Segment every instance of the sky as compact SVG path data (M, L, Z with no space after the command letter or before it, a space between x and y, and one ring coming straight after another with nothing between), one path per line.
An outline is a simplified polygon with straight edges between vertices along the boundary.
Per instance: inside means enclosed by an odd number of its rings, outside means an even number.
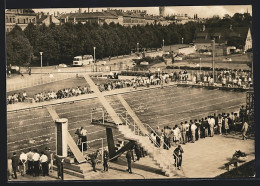
M175 6L171 6L165 7L165 13L166 15L179 14L183 14L187 13L189 17L190 15L192 18L194 14L198 14L199 19L200 18L206 18L211 17L215 15L222 17L226 14L228 14L232 16L236 13L244 13L248 11L252 16L252 6L250 5L233 5L231 6ZM111 7L111 9L135 10L146 10L148 14L159 15L159 8L157 7L133 7L125 8L127 7L122 8L118 7L115 8ZM58 11L62 14L62 12L67 13L78 11L78 8L68 8L64 9L62 8L60 9L32 9L36 12L48 12L51 14ZM90 12L93 9L94 13L96 10L100 11L103 9L107 9L105 8L90 8ZM88 9L86 8L82 8L83 11L88 11Z

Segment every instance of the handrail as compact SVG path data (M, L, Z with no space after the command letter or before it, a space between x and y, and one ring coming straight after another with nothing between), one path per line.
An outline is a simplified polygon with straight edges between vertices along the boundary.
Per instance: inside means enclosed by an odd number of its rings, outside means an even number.
M149 133L143 134L146 136L154 143L157 148L160 148L159 144L155 141L157 140L154 141L154 140ZM126 118L123 117L122 114L118 113L118 115L120 118L121 116L124 121L125 119L126 125L129 125L130 127L131 122ZM177 155L173 152L173 154L175 157L178 162L179 160L179 159ZM147 125L153 130L155 134L159 137L157 133L155 133L155 131L147 124L145 125ZM137 126L134 125L134 131L136 126L138 130L140 130L137 124ZM177 168L177 163L175 163L175 168ZM163 143L169 148L167 144L166 145L164 141ZM169 170L171 165L172 167L172 165L171 163L169 166ZM172 158L168 156L170 159ZM139 136L139 133L138 134Z
M147 126L154 132L156 136L160 138L160 136L153 130L155 129L151 129L153 128L148 124L145 125ZM179 160L179 158L178 157L175 153L174 151L173 154L175 157L178 162ZM163 146L164 145L170 149L168 145L163 141L161 140L163 142ZM175 168L177 168L177 163L175 163ZM159 144L158 147L159 148L160 148ZM156 142L156 144L157 144L157 143Z
M148 126L154 133L159 139L160 137L149 124L146 124L146 126ZM179 159L177 155L176 155L174 151L173 154L177 160ZM169 149L170 149L168 145L163 141L163 144ZM176 166L177 166L177 165L176 164Z

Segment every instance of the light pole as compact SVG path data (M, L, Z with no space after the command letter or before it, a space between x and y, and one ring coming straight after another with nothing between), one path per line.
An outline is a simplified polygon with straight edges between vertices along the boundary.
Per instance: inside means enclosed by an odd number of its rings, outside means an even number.
M137 43L137 52L139 52L139 43Z
M95 51L96 47L93 47L94 51L94 63L96 63L95 55Z
M213 76L213 83L215 83L215 39L213 39L212 42L213 42L212 51L212 62Z
M185 38L182 38L182 45L183 43L183 39Z
M163 42L163 50L164 48L164 39L162 40Z
M201 57L200 60L200 65L199 63L200 67L200 75L201 73Z
M42 56L43 52L40 52L41 60L41 84L42 82Z

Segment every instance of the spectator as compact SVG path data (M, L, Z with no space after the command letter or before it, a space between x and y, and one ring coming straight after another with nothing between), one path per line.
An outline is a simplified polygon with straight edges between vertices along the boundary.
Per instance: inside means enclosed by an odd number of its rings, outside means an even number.
M247 135L248 126L247 122L244 122L242 128L241 132L242 130L242 140L246 140L245 139L247 140L247 136L246 133Z
M104 171L108 171L108 166L109 154L107 150L105 149L103 153L103 161Z
M31 148L29 148L29 151L27 153L27 158L28 162L27 160L28 164L27 174L32 174L33 172L33 159L32 158L34 154L31 150Z
M40 156L37 150L38 149L34 149L34 153L32 157L33 161L33 175L34 177L39 176L39 173L40 171L39 167L40 163L39 165L40 161Z
M195 134L197 127L192 121L191 123L191 129L192 143L196 142L195 141Z
M132 156L131 151L130 149L129 149L126 154L127 164L128 162L128 167L127 171L131 174L132 174L131 163Z
M20 165L21 165L19 169L20 169L21 174L23 177L26 172L26 166L27 158L27 154L23 153L25 152L23 150L20 155Z
M12 161L12 168L14 175L14 177L12 178L17 179L17 173L16 172L18 171L19 161L19 157L18 157L16 152L13 152L13 155L11 159Z
M182 145L178 145L178 147L174 150L174 154L175 164L177 164L177 167L179 170L182 164L182 155L184 152L181 146ZM177 159L176 157L177 155Z
M41 164L43 176L47 175L48 176L49 175L48 168L48 161L49 161L47 156L42 150L41 154L40 159L39 159Z

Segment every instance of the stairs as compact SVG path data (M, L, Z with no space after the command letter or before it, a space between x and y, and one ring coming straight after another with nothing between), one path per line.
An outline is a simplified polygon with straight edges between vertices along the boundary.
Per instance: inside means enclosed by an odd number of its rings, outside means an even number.
M169 150L162 149L155 147L153 143L152 144L148 136L142 136L134 134L134 132L130 129L128 125L118 125L118 130L128 139L130 139L134 140L142 146L147 153L156 163L162 171L163 172L164 172L166 176L171 177L177 175L177 171L175 170L174 163L174 159L172 155L170 156Z
M116 113L114 109L112 108L110 104L106 99L103 93L99 91L98 87L95 84L91 78L87 74L83 76L87 82L90 86L91 90L93 90L104 107L109 115L117 126L119 131L123 134L126 139L135 141L141 145L148 154L158 165L165 174L166 176L171 177L175 176L177 173L174 166L174 159L171 151L158 148L152 143L151 144L149 133L147 129L139 119L131 108L121 95L117 95L118 98L122 104L134 121L134 124L131 124L127 119L122 117L122 115ZM138 133L142 134L145 136L136 135L135 132L137 128ZM125 120L127 124L126 125L122 125L122 121ZM134 132L129 128L130 126L129 125L134 128ZM127 146L124 146L123 149L118 150L118 152L122 151ZM127 144L131 145L131 141Z

